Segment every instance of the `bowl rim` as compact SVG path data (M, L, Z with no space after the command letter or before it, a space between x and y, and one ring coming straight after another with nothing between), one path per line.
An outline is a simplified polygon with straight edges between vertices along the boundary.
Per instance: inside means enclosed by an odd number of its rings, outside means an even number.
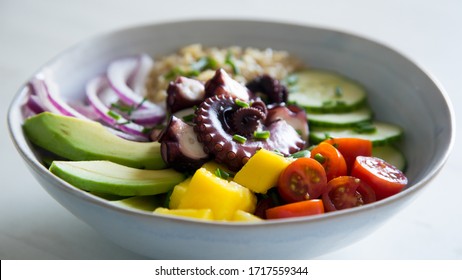
M20 116L22 102L24 98L28 80L20 86L8 108L7 119L10 137L19 153L30 167L36 172L44 175L49 180L57 180L60 189L71 195L88 202L127 215L131 215L153 220L160 219L194 225L204 225L214 227L271 227L283 225L307 223L321 221L327 221L362 212L385 207L397 201L404 199L423 188L440 172L447 161L455 142L455 116L454 109L448 94L438 79L421 65L395 49L375 39L371 39L365 36L356 34L350 31L316 25L286 21L253 19L210 18L206 19L195 19L173 20L135 25L102 33L81 41L62 51L46 62L33 73L31 77L40 71L48 65L53 63L73 50L85 44L89 44L108 36L119 36L124 33L146 28L155 28L161 26L206 23L210 24L214 23L231 24L235 23L248 24L270 24L282 26L289 28L300 28L313 29L324 32L336 33L356 39L369 42L394 53L419 69L438 90L446 104L449 116L450 138L445 152L427 174L419 181L397 194L379 201L359 207L310 216L271 220L266 220L262 222L232 222L210 221L163 215L115 205L106 200L79 189L51 173L35 156L32 147L22 132L22 121L16 118Z

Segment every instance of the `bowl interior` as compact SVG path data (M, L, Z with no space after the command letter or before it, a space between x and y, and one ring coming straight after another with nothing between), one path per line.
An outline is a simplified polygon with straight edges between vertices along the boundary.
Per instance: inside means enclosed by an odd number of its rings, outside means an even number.
M440 170L447 158L454 141L453 127L454 123L452 108L447 96L435 80L414 63L390 48L363 38L341 32L319 28L271 22L221 20L197 20L136 27L103 35L81 43L59 55L44 66L48 68L66 100L82 99L84 95L84 85L91 78L105 71L107 66L113 59L133 54L146 53L155 58L171 53L183 46L194 43L200 43L206 46L220 46L224 47L234 45L286 50L302 60L309 66L334 70L362 83L369 92L369 102L375 113L376 119L398 124L405 130L405 138L401 145L408 162L407 175L410 181L407 190L376 205L339 213L330 213L327 217L332 217L370 211L379 206L388 204L420 189ZM24 137L21 127L23 119L20 109L27 93L21 88L10 108L9 117L10 131L17 148L36 172L48 172L40 164L35 153ZM274 222L274 230L278 230L280 224L304 221L314 221L323 219L322 217L297 219L285 222ZM69 188L64 184L56 184L63 188ZM73 190L73 195L79 191Z
M405 129L405 139L401 147L408 160L407 174L412 185L429 176L435 168L441 166L452 144L452 112L446 96L432 78L411 61L389 48L366 39L336 31L280 23L243 21L203 21L181 22L139 27L108 34L80 44L57 57L45 66L51 71L65 98L69 100L83 98L85 82L95 75L104 72L109 62L116 58L143 52L151 55L155 58L168 54L187 44L198 43L208 46L228 46L235 45L286 50L302 60L309 66L334 70L360 82L366 87L369 93L369 101L378 119L398 124Z

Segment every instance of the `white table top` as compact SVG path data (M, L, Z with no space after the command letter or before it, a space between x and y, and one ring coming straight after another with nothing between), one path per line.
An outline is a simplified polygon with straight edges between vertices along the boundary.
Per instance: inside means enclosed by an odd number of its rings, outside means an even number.
M440 81L452 100L456 112L462 109L461 78L462 52L462 2L457 0L404 1L400 0L374 1L361 0L340 1L305 1L301 0L269 1L210 1L206 0L186 1L172 0L166 1L132 0L128 1L104 0L63 1L55 0L37 1L29 0L1 0L0 6L0 111L3 116L0 133L0 259L141 259L145 258L118 247L72 215L47 194L27 169L8 136L5 118L8 106L19 87L34 71L57 54L78 42L105 32L128 26L187 18L248 18L280 20L342 29L380 41L398 50L424 67ZM363 240L338 251L318 257L320 259L462 259L462 238L460 168L462 160L462 147L456 143L452 154L444 168L416 200L377 231ZM462 122L460 113L455 123Z

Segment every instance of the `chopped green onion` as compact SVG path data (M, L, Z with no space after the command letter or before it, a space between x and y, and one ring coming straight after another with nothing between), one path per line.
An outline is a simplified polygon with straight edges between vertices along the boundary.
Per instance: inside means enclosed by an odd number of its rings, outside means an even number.
M140 103L134 108L134 110L139 109L143 104L144 103L148 100L147 99L145 96Z
M145 134L149 133L153 128L151 128L145 127L144 129L143 127L142 133Z
M315 160L322 164L326 161L326 159L322 154L318 153L314 156L314 158Z
M200 73L200 71L196 70L192 70L188 72L186 72L185 71L184 76L189 77L195 77L199 75Z
M245 141L248 139L246 137L236 134L234 135L233 136L233 140L237 142L242 144L246 142Z
M134 109L133 106L123 105L125 104L112 103L111 105L111 109L112 108L119 110L119 111L127 113L129 115L131 114Z
M283 155L280 151L277 150L273 150L273 154L274 153L280 156L284 157L284 153Z
M183 121L188 122L194 121L193 120L195 116L194 114L188 114L190 115L183 116L182 119Z
M270 131L254 131L253 136L254 138L259 139L268 139L270 136Z
M175 67L172 69L163 76L168 80L171 80L178 76L180 76L184 74L184 71L178 67Z
M218 64L216 60L211 57L204 56L191 65L191 69L199 72L203 71L207 69L216 69Z
M311 153L309 150L302 150L300 151L295 153L290 156L293 158L299 158L310 157Z
M120 115L115 112L111 110L110 110L107 112L108 116L109 116L114 119L117 120L118 120L122 117Z
M246 108L250 106L248 103L239 99L236 99L235 104L239 106L239 107Z
M215 171L215 175L220 178L227 180L230 176L231 178L231 174L219 168L218 167Z
M207 64L208 66L208 61L207 57L201 57L200 59L195 62L196 63L191 64L191 69L199 71L201 71L206 68Z
M230 65L234 74L237 75L240 73L240 72L233 59L233 56L231 52L229 51L226 56L225 61L224 63Z

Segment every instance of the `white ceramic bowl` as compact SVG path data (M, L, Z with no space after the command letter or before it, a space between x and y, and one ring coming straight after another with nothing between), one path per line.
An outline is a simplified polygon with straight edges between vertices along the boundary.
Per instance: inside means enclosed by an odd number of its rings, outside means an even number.
M378 43L353 35L326 29L274 22L221 20L198 20L142 26L106 34L81 43L58 56L45 65L52 71L66 98L70 100L81 98L85 81L104 70L110 61L121 56L146 52L154 57L176 51L180 47L194 42L210 46L226 46L235 45L286 50L304 60L308 65L335 70L363 83L369 92L369 102L376 114L377 119L399 124L405 129L405 138L401 148L405 153L408 163L407 175L409 179L409 188L394 196L362 207L315 216L272 221L255 224L227 223L210 223L155 215L144 212L119 208L74 187L56 177L40 164L37 155L25 137L22 130L23 117L20 108L25 98L24 88L20 89L10 107L8 120L11 136L18 150L35 177L48 192L67 209L108 238L121 246L145 256L162 259L182 258L217 259L283 259L308 258L324 254L355 242L377 229L381 224L408 204L424 188L444 165L454 141L454 117L448 96L435 80L410 60L391 49Z

